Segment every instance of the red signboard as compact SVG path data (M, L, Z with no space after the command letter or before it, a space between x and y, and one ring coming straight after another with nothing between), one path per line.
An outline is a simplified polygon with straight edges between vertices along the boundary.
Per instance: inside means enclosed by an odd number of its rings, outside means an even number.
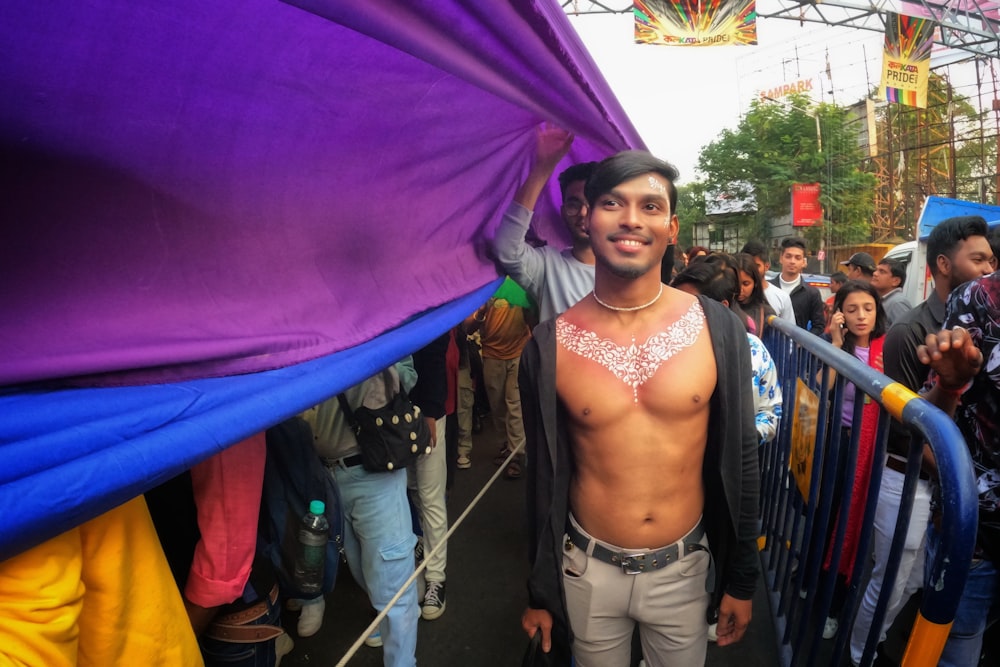
M821 188L820 183L794 183L792 187L792 227L803 227L819 225L822 220L823 213L820 203L820 196Z

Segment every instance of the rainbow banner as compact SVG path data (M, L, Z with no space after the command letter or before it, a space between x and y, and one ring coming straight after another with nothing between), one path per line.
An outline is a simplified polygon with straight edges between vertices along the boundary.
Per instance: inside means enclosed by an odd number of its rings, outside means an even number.
M634 4L635 28L635 42L642 44L655 44L684 46L757 45L755 0L637 0Z
M932 20L889 12L886 16L886 30L881 78L879 92L880 97L888 101L926 109L930 64L930 56L936 24Z

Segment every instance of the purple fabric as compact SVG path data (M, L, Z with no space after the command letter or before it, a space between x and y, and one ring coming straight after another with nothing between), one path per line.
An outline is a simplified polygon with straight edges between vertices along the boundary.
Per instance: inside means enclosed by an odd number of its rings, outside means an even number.
M282 3L262 0L46 2L7 3L0 26L0 216L3 231L0 258L0 385L53 380L102 385L158 383L276 369L356 346L432 307L444 304L493 280L497 275L485 242L530 163L534 129L542 120L554 121L578 134L567 164L643 145L555 1L488 3L477 0ZM562 243L550 200L540 207L540 235Z
M325 399L421 346L462 319L495 290L498 275L486 251L488 238L531 161L535 129L542 120L558 123L578 134L565 165L643 145L554 0L487 3L470 0L281 3L274 0L97 0L6 3L0 29L0 465L0 560L112 508L243 438ZM558 194L555 184L539 204L537 233L557 244L564 242L553 204Z

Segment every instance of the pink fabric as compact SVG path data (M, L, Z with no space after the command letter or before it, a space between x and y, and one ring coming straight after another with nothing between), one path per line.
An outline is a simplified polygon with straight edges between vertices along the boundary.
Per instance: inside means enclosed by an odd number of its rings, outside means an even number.
M241 596L249 576L255 552L261 494L266 453L264 432L237 444L193 467L191 471L201 539L197 544L185 591L185 597L195 604L209 608L232 602Z

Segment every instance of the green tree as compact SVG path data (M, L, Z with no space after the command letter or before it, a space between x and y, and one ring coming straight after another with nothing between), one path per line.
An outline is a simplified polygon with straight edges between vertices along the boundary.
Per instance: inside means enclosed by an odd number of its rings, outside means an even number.
M754 197L757 207L756 212L741 214L741 235L766 239L771 237L771 222L790 213L792 184L798 182L819 182L822 186L821 202L825 214L823 226L806 230L806 235L818 247L822 235L831 240L835 229L839 242L858 242L867 235L875 178L859 169L862 149L858 146L856 127L852 128L850 115L845 109L829 104L812 105L807 95L792 94L780 102L766 100L754 102L735 130L724 130L717 139L704 148L699 158L698 167L706 176L704 190L739 198Z
M705 219L705 202L704 198L705 190L704 182L696 181L678 187L677 213L679 222L678 244L685 249L693 244L693 223Z

